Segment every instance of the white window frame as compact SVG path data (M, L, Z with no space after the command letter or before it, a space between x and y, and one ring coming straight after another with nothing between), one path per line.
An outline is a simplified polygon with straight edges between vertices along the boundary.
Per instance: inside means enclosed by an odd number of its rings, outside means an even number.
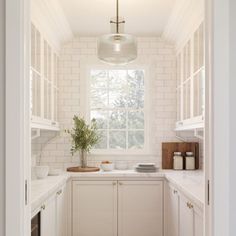
M150 155L150 136L149 138L150 132L150 109L149 104L150 96L148 92L149 90L149 67L145 65L132 64L123 66L114 66L97 63L95 64L91 64L87 66L81 70L83 74L81 76L81 90L80 88L81 96L81 115L90 123L90 110L91 112L90 105L90 74L91 70L145 70L144 93L144 110L143 108L144 114L144 149L123 149L119 150L113 149L91 149L91 155Z

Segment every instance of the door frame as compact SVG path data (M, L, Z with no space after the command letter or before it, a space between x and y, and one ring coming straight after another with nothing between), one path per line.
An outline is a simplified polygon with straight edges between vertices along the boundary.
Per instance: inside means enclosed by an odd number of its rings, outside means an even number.
M206 76L207 80L206 87L206 107L205 158L206 162L205 165L206 197L206 201L209 197L209 202L205 208L206 236L210 236L235 235L235 214L236 210L235 197L235 184L232 183L235 181L235 144L234 142L236 129L235 124L236 111L235 102L236 98L235 93L236 86L235 81L236 74L235 67L236 69L235 60L236 56L235 41L235 24L236 20L234 12L236 11L236 4L235 0L206 0L206 19L207 33L206 50L207 54L206 61ZM209 180L209 195L208 194L207 183Z
M16 235L21 236L30 236L30 215L31 211L30 206L30 182L31 178L30 169L31 164L30 153L31 146L30 143L30 94L29 69L30 49L29 38L30 14L30 0L5 0L5 41L5 51L6 59L5 75L6 79L5 90L5 127L6 131L5 144L6 155L5 164L6 177L5 182L5 209L6 213L5 220L5 224L6 236Z
M6 17L6 85L5 89L6 95L6 113L5 117L6 121L6 161L5 165L6 171L6 201L5 205L6 209L6 236L14 235L23 236L30 236L30 165L31 161L30 156L30 98L29 94L30 90L29 85L29 42L30 4L30 0L7 0L5 9ZM230 231L230 207L229 203L230 199L229 185L230 155L230 110L233 106L229 107L230 81L229 61L230 47L230 40L229 15L234 0L206 0L206 14L207 26L209 31L207 49L209 57L206 58L206 65L207 75L209 79L206 85L207 94L206 101L206 130L205 134L206 140L205 146L206 150L205 156L206 182L210 180L210 204L206 206L206 211L205 220L207 224L206 232L206 236L229 235ZM25 206L25 181L29 182L26 193L28 202ZM220 202L224 201L224 208L222 208ZM229 44L221 43L227 41Z

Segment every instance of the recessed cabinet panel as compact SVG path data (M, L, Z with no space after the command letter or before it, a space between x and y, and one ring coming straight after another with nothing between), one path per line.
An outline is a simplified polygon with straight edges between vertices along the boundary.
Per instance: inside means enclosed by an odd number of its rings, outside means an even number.
M43 207L42 211L41 212L41 235L44 236L57 236L56 231L56 197L54 196L52 197L51 197Z
M57 192L56 203L57 209L56 214L57 216L56 220L57 236L67 236L67 232L68 220L67 216L68 202L66 190L66 185Z
M163 236L163 185L161 181L119 181L118 202L118 235L121 236Z
M73 184L73 223L72 221L73 229L73 236L117 236L117 181L74 181Z
M171 186L169 185L167 185L166 190L167 191L166 196L166 203L165 201L166 209L166 214L167 214L165 218L166 220L166 236L179 236L179 195L177 190Z
M193 209L188 207L188 200L182 196L181 195L180 201L179 223L180 225L179 233L180 231L180 236L194 236L194 228L193 213Z

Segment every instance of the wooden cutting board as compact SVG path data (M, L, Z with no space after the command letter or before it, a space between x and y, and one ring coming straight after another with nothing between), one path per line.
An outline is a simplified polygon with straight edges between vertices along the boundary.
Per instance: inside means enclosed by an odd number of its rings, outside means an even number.
M181 152L184 157L186 152L193 152L193 153L195 157L195 165L196 169L199 169L199 143L195 142L169 142L167 143L162 143L162 169L173 169L173 158L174 152Z
M96 167L89 167L83 168L79 166L75 167L71 167L67 168L67 171L70 172L96 172L100 170L100 168Z

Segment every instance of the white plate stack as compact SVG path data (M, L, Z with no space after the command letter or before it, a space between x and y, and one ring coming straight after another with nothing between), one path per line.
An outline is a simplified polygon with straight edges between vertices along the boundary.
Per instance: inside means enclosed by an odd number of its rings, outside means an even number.
M136 167L135 168L136 171L139 172L146 173L150 173L157 172L159 168L157 167L156 167L155 163L138 163Z

